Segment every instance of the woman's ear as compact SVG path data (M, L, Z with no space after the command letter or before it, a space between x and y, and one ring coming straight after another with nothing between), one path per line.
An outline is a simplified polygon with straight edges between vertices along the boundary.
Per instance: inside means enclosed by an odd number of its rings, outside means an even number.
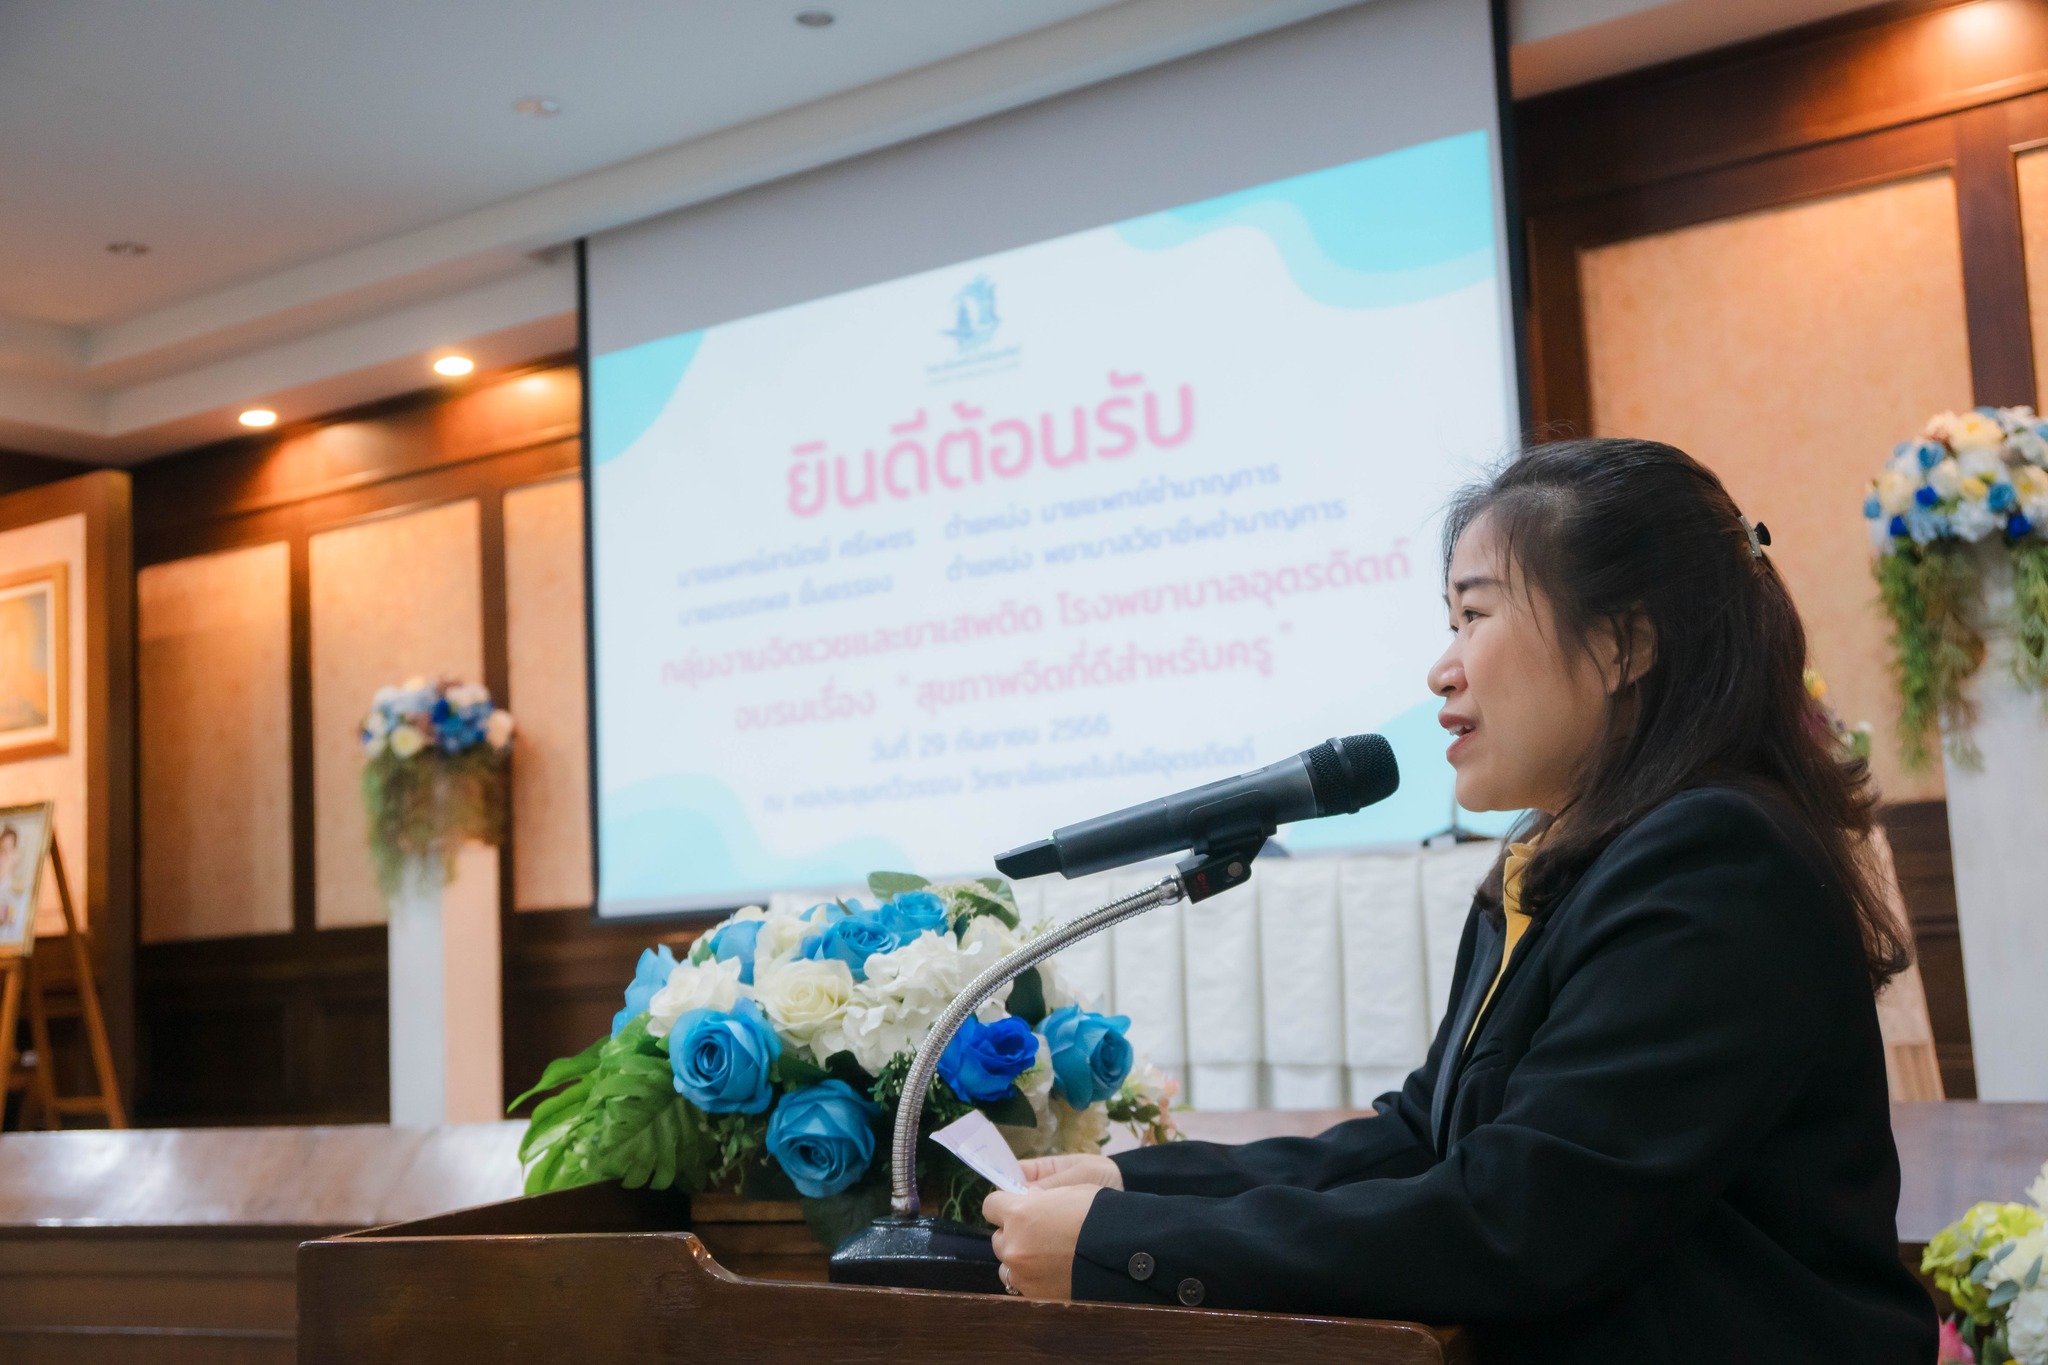
M1646 612L1638 609L1625 616L1610 619L1607 632L1607 656L1603 661L1603 676L1609 693L1613 694L1641 680L1654 665L1657 645L1655 629Z

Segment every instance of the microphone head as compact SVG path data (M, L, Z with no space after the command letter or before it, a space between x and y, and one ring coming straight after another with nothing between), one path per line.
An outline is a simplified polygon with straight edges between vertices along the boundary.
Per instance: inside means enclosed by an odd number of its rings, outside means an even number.
M1365 734L1327 740L1302 754L1310 774L1310 784L1322 816L1351 813L1389 797L1399 786L1398 766L1391 745L1379 734Z

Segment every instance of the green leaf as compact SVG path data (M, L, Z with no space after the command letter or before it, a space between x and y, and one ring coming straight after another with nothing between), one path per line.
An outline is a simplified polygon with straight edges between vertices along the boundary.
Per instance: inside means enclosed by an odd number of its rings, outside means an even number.
M816 1065L808 1060L786 1051L778 1058L772 1069L771 1079L787 1088L800 1088L810 1086L829 1077L829 1071Z
M980 916L992 917L1013 930L1019 927L1020 920L1013 904L1005 899L974 889L962 887L955 890L955 899L965 910L962 923Z
M2021 1289L2016 1281L2007 1280L2000 1283L1988 1296L1988 1303L1991 1308L1996 1309L2006 1307L2016 1298Z
M1009 1126L1034 1127L1038 1119L1028 1100L1013 1088L1012 1093L1001 1100L977 1106L992 1122Z
M1033 966L1014 979L1006 1007L1009 1013L1024 1020L1035 1029L1048 1013L1044 996L1043 981L1037 968Z
M1016 904L1012 887L1009 882L1002 878L976 878L976 884L985 888L1002 901L1014 909Z
M833 1054L826 1059L825 1068L829 1078L840 1080L861 1094L869 1094L876 1080L861 1067L851 1052L846 1049Z
M608 1039L600 1038L575 1056L554 1060L547 1065L539 1082L507 1105L508 1114L533 1096L554 1088L570 1080L587 1074L596 1068L601 1053Z
M872 894L881 900L887 900L899 894L926 889L930 884L929 879L910 873L880 871L869 874L868 885Z

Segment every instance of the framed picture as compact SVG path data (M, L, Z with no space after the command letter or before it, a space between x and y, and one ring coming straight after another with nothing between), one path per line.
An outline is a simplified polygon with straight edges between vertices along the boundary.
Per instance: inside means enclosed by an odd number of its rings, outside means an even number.
M63 753L68 747L69 658L67 565L59 563L0 577L0 763Z
M26 955L33 947L40 880L52 832L54 803L47 802L0 808L0 958Z

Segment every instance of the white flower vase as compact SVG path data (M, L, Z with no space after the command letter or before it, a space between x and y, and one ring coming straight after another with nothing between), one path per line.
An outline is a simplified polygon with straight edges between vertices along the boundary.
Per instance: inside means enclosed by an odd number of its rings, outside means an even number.
M494 1121L503 1118L498 852L473 841L462 846L454 876L443 886L438 861L408 866L398 891L389 900L389 1029L390 1123L409 1126Z
M2043 838L2048 835L2048 714L2041 694L2020 686L2013 676L2013 582L2009 556L2000 545L1984 545L1978 551L1984 586L1983 613L1978 625L1988 647L1985 662L1971 683L1979 710L1973 739L1982 756L1981 769L1965 768L1944 752L1948 816L1978 1096L1991 1101L2048 1101L2048 991L2042 987L2043 964L2048 964L2048 895L2044 895L2038 865Z

